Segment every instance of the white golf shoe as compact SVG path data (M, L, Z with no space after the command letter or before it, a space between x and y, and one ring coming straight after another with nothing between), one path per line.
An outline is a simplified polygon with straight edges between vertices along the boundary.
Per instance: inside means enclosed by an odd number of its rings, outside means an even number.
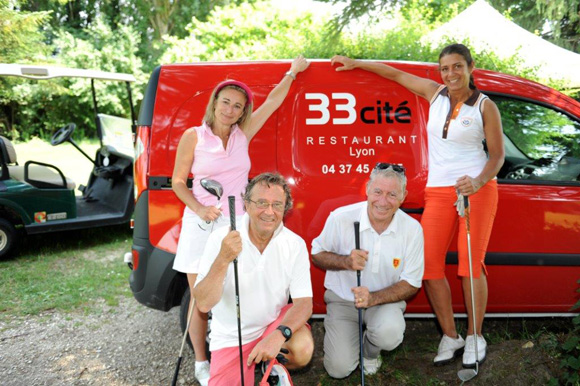
M375 374L379 369L382 363L382 358L380 354L378 357L373 359L363 358L364 362L363 369L365 375L369 375L370 376Z
M201 386L207 386L209 381L210 375L210 365L208 361L204 361L202 362L196 361L195 364L195 376Z
M475 342L474 335L469 335L466 339L465 349L463 356L463 368L475 368L476 357L475 356ZM482 364L486 358L486 354L487 344L483 336L477 335L478 357L479 364Z
M457 338L452 338L444 334L440 342L437 355L434 359L434 366L440 366L452 362L455 358L462 354L465 345L465 341L459 334Z

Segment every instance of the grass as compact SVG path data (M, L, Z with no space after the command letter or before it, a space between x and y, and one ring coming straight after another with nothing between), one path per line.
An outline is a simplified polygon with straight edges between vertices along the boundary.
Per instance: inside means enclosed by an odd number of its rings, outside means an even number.
M23 317L51 310L68 311L81 309L86 312L91 312L101 307L102 301L111 306L118 304L119 296L131 296L127 281L129 269L123 262L123 254L131 249L131 235L127 225L114 227L96 228L87 230L45 235L29 236L16 258L0 262L0 323L14 317Z
M101 307L103 302L109 305L116 305L120 296L131 296L127 280L129 270L123 262L123 254L131 249L131 231L127 225L111 227L52 233L28 236L21 242L14 258L0 262L0 323L15 317L23 317L51 310L65 311L80 310L91 313ZM45 141L36 138L28 142L14 144L20 165L29 160L50 163L60 168L66 176L74 179L77 184L86 184L93 166L77 149L67 143L54 147ZM98 141L82 141L78 144L88 155L93 156L99 146Z

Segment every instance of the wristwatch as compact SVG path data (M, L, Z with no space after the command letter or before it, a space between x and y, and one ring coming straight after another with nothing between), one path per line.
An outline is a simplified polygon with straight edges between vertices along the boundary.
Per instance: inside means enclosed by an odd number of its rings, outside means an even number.
M285 341L288 341L292 336L292 330L288 327L284 325L279 325L276 330L280 330L285 339Z
M290 70L286 72L285 75L285 76L289 76L294 80L296 80L296 74L293 73L292 70Z

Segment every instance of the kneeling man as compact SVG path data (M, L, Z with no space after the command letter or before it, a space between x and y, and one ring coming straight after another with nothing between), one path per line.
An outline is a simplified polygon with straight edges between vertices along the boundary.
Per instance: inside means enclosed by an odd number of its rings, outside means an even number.
M417 293L421 285L424 267L423 235L420 223L399 209L407 194L404 170L400 165L380 163L373 169L366 187L367 200L339 208L330 213L322 232L312 243L313 262L318 267L326 270L325 285L326 290L324 298L327 305L327 312L325 320L324 355L324 367L332 378L346 378L359 364L359 342L358 309L363 309L362 316L366 328L363 339L364 372L369 375L376 374L382 362L380 354L381 350L393 350L402 342L405 329L404 313L407 299ZM354 225L356 221L360 222L361 249L355 249ZM361 287L357 286L357 270L361 270Z
M292 205L292 198L286 182L279 174L264 173L255 177L248 185L243 199L247 213L243 217L235 232L225 226L211 233L202 258L194 292L198 308L203 312L212 311L210 350L212 354L209 385L241 385L234 270L232 261L238 257L238 275L242 340L244 381L246 385L254 385L254 364L275 358L283 347L288 350L286 367L293 370L309 364L313 351L313 339L307 323L312 313L312 293L308 252L305 241L282 224L283 217ZM289 295L293 300L289 305Z

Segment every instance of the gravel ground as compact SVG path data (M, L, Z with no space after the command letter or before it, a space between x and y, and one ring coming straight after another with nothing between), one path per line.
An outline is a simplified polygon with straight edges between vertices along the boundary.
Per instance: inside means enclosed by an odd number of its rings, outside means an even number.
M118 307L103 306L99 314L75 314L45 313L39 316L11 321L9 325L0 325L0 385L14 385L170 385L180 345L178 321L178 307L167 313L149 309L139 304L133 298L124 298ZM192 369L192 355L189 351L182 362L180 385L195 385Z
M46 312L38 316L12 319L8 322L0 323L0 386L20 385L169 385L172 379L181 339L178 323L179 308L175 307L168 313L150 309L138 303L132 298L123 298L115 308L101 304L97 314ZM407 321L407 332L405 340L385 368L382 376L367 380L368 385L397 384L417 384L413 374L422 374L424 382L441 385L458 385L457 370L461 368L460 361L451 365L436 368L431 363L435 348L423 349L426 340L430 347L438 342L439 337L432 321ZM526 340L511 339L490 346L487 359L479 376L469 384L478 385L543 385L557 372L558 362L545 353L538 341L533 344ZM323 322L315 321L312 325L316 348L312 363L304 370L292 376L295 385L319 385L324 376L322 353ZM188 348L184 356L178 385L197 385L193 373L193 352ZM356 374L347 381L322 381L326 385L358 384Z

